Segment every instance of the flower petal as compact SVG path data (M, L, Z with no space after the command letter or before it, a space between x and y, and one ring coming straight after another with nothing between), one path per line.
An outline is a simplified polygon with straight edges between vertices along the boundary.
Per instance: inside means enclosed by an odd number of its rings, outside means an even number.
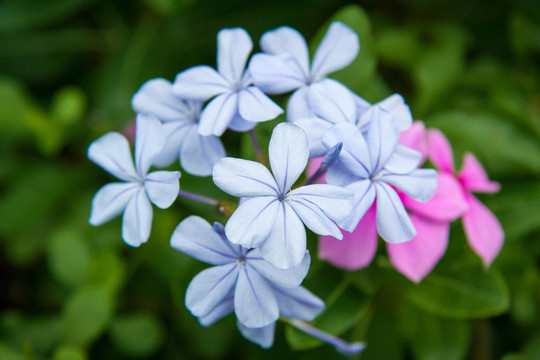
M305 169L309 155L309 146L307 137L302 129L290 123L280 123L274 128L269 145L269 157L270 165L281 194L285 194L292 186Z
M226 153L222 142L220 138L212 135L208 136L199 136L197 126L191 128L184 140L180 152L180 162L183 168L190 174L198 176L207 176L211 175L215 164L222 158L226 156Z
M95 195L92 201L92 208L89 223L95 226L97 226L109 221L122 213L126 207L129 201L135 193L141 186L137 183L111 183L102 187Z
M386 164L384 168L393 173L400 174L407 174L413 171L419 166L422 156L419 152L404 146L398 144L394 152Z
M245 132L250 130L254 128L257 124L258 123L246 120L237 112L233 117L230 123L229 124L228 129L239 132Z
M346 187L354 192L353 209L351 213L345 220L338 222L339 226L346 231L351 232L355 229L362 218L374 202L376 195L376 191L371 180L362 180L350 184Z
M275 326L275 322L263 327L257 328L253 328L247 327L243 325L239 322L237 322L237 326L239 330L243 337L252 342L260 346L264 349L270 348L273 344L274 340Z
M372 167L372 174L377 174L386 164L394 152L397 146L399 138L399 131L393 120L393 117L387 112L378 106L372 106L372 117L370 121L370 125L367 136L367 141Z
M208 66L196 66L179 73L176 77L172 86L172 90L174 94L184 99L200 100L205 101L215 96L232 90L231 84L221 75L215 70Z
M449 235L449 223L431 221L421 216L411 213L410 218L417 231L417 235L411 240L405 243L395 244L387 243L387 248L390 260L395 268L409 279L415 282L421 281L425 276L431 272L445 252L447 247Z
M238 104L238 97L237 93L227 92L229 93L224 93L218 96L209 102L203 110L200 118L199 127L199 134L205 136L212 135L221 136L228 126L237 112Z
M231 293L231 295L217 305L211 312L204 316L199 317L199 323L203 326L207 327L213 325L213 324L234 311L234 298Z
M236 263L237 258L240 256L229 241L217 233L207 221L200 217L196 216L189 216L179 223L172 235L170 242L173 248L186 254L198 260L214 265L220 265L230 263Z
M415 121L408 130L400 132L399 144L420 152L422 156L420 163L423 164L428 153L428 146L427 133L423 123L420 121Z
M283 113L283 110L259 89L254 86L250 86L241 90L238 95L239 96L238 103L238 111L242 118L249 121L258 122L270 120L275 118L279 115Z
M161 78L156 78L145 82L132 98L132 106L135 112L149 114L153 115L162 121L168 121L191 120L191 110L185 101L176 96L172 91L172 83L165 79Z
M496 182L490 181L486 172L474 155L470 153L466 153L464 157L462 168L459 175L459 180L468 191L475 192L487 192L485 193L498 192L500 189L500 185Z
M319 257L329 262L335 266L351 270L357 270L368 266L372 261L376 253L378 236L377 231L375 214L376 214L374 203L366 212L352 233L350 232L343 232L343 239L341 240L331 236L323 236L319 237Z
M320 208L306 200L299 198L294 200L288 201L288 203L306 226L315 233L321 235L331 235L335 237L341 237L341 232L339 228Z
M260 244L260 250L263 257L275 266L282 269L286 269L297 266L301 263L304 257L306 249L306 235L303 223L293 209L286 203L278 202L280 206L273 222L273 226L265 241Z
M161 122L155 117L151 115L138 114L136 118L135 158L136 169L140 177L144 178L156 156L160 153L164 145L165 139L165 134Z
M249 54L250 54L253 47L252 41L248 33L243 28L231 28L229 29L223 29L218 33L217 68L220 74L224 76L231 84L237 84L241 81Z
M413 122L413 119L411 111L409 107L405 102L404 98L399 94L394 94L381 101L376 104L389 113L393 116L395 123L400 131L404 131L410 128Z
M143 188L139 188L128 203L123 215L122 226L122 238L128 245L136 247L148 240L150 233L153 213L151 205Z
M234 290L234 287L237 283L238 272L238 267L236 263L214 266L204 270L195 276L188 286L186 293L185 300L186 306L194 316L203 317L208 315L225 300L227 299Z
M353 192L349 189L337 186L322 184L314 184L297 188L290 192L289 199L303 202L306 206L318 208L324 212L325 216L335 221L340 221L345 219L351 213L354 196Z
M470 209L463 215L463 226L470 245L475 252L481 257L486 267L490 265L499 252L502 247L504 239L504 232L498 220L491 211L480 202L477 198L470 194L466 194L466 199Z
M257 197L249 198L241 203L228 221L225 227L225 231L228 239L235 244L240 244L245 247L250 248L256 247L267 238L275 225L274 223L279 207L280 202L274 197Z
M385 182L394 186L416 200L424 202L428 201L434 194L437 188L437 172L433 169L417 169L410 173L405 175L388 173L384 172L382 176L376 182Z
M294 121L295 125L300 127L305 132L308 139L309 146L310 150L309 157L313 158L325 155L328 150L326 148L322 143L322 139L326 131L331 128L333 124L328 121L315 117L311 117L309 118L305 118Z
M119 179L126 181L140 181L139 177L135 169L131 155L129 144L126 138L118 132L111 132L102 136L91 143L88 149L88 158L95 163Z
M403 203L406 208L428 219L436 221L450 222L455 220L463 215L468 209L468 205L464 197L461 185L453 175L447 173L439 172L437 180L437 189L431 199L426 202L419 202L407 196L402 196Z
M319 117L334 123L346 122L355 123L357 116L357 109L355 100L350 90L337 81L330 79L324 79L313 84L308 87L308 100L310 107L315 114Z
M311 72L311 76L313 80L318 80L330 73L340 69L350 64L357 56L360 46L358 37L354 31L341 22L333 22L330 26L328 30L317 49L312 63Z
M262 327L270 324L276 321L279 316L279 308L272 289L267 281L255 271L245 266L240 267L240 268L234 296L234 301L235 313L240 323L247 327L254 328Z
M264 33L260 40L261 49L266 53L276 55L289 54L294 61L297 68L296 70L305 78L307 78L309 70L309 58L307 45L303 36L296 30L287 26L283 26Z
M325 306L323 301L305 288L301 286L299 286L292 288L273 287L275 296L278 304L281 316L288 318L310 321L312 320L323 311Z
M286 116L288 121L293 123L300 119L312 117L315 117L315 114L309 104L308 98L309 90L310 86L302 86L292 93L288 100L287 107L287 111Z
M260 53L253 56L249 64L249 71L253 79L253 83L265 93L270 94L281 94L289 92L305 85L305 79L294 59L290 54L274 55L262 54Z
M190 131L198 131L197 124L188 120L186 121L172 121L164 123L162 126L165 138L165 143L159 154L154 157L153 164L158 167L166 167L172 164L179 157L181 146Z
M443 171L450 173L454 173L454 166L452 149L450 144L447 139L442 132L436 129L430 129L427 133L428 138L429 152L429 156L430 160L434 163L436 167Z
M165 209L171 206L177 198L179 191L179 181L181 174L177 171L156 171L147 175L144 181L144 187L150 201L160 208Z
M241 159L226 157L218 161L215 165L213 171L213 182L222 190L234 196L241 197L266 196L277 196L279 192L278 187L273 177L265 166L257 162Z
M258 248L249 252L246 257L247 259L246 264L272 283L281 287L288 288L299 286L307 274L310 264L310 256L308 251L306 251L303 259L299 266L292 267L287 269L280 269L263 259L259 249Z
M411 239L416 235L416 231L401 201L395 191L388 185L378 181L375 185L377 196L377 208L376 217L378 232L385 241L391 243L399 243L407 241Z

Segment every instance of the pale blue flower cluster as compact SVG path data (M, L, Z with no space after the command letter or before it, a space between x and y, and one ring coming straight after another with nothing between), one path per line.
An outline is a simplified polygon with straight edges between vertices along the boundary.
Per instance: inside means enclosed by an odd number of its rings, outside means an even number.
M264 33L259 43L262 51L248 60L254 45L246 31L239 28L221 30L218 35L217 71L209 66L196 66L179 73L173 83L163 79L153 79L145 83L133 97L132 106L137 112L135 148L136 166L131 161L127 139L117 133L107 134L90 145L88 157L125 183L106 184L94 197L90 222L99 225L124 212L122 233L125 242L135 247L146 241L150 233L152 214L151 202L161 208L169 207L179 194L179 171L160 171L148 173L150 166L168 167L178 159L184 170L196 176L212 176L215 186L241 200L224 227L216 223L213 228L201 217L191 216L179 223L171 238L171 247L214 266L201 272L191 281L186 294L186 307L207 327L230 313L235 312L239 331L247 338L263 347L272 346L275 324L279 317L296 319L290 323L303 330L325 308L322 301L300 285L309 271L310 257L306 249L306 227L316 234L342 238L342 231L353 231L367 210L376 202L378 231L384 240L394 243L408 241L414 236L415 230L395 189L400 190L419 201L428 201L437 187L435 170L418 169L421 157L419 153L398 144L399 133L412 125L412 115L403 98L397 93L372 106L336 80L328 79L327 75L348 65L355 59L360 47L357 35L343 23L335 22L330 25L310 64L307 43L295 29L283 27ZM260 162L228 157L220 137L227 130L250 131L260 122L274 119L284 112L268 95L292 92L287 107L287 121L274 127L268 150L270 170ZM360 352L364 345L347 343L316 330L309 332L345 352ZM304 172L309 159L325 155L322 167L303 185L295 184ZM313 184L325 171L327 184ZM192 200L205 197L192 194Z

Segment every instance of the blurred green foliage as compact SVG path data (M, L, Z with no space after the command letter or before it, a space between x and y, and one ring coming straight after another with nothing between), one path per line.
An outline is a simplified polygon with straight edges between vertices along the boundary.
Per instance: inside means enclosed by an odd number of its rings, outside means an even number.
M449 249L432 274L419 284L411 283L390 266L382 245L372 266L355 272L340 271L314 258L305 286L326 301L327 311L314 321L320 328L349 340L364 340L369 345L360 359L493 359L518 360L539 359L540 349L540 14L540 2L532 0L361 1L360 7L347 1L335 1L159 0L120 1L80 0L8 0L0 3L0 296L0 360L41 359L66 360L142 358L151 359L251 358L316 359L338 358L333 349L286 326L278 326L274 348L264 351L240 337L231 316L209 328L202 328L183 306L184 293L190 279L205 266L169 248L169 237L177 223L189 214L199 214L211 221L227 221L208 206L181 199L171 210L155 212L151 240L137 250L122 243L119 218L96 229L87 224L92 195L111 178L85 158L88 144L103 133L128 127L134 116L130 106L131 96L144 81L157 76L172 80L177 72L198 64L215 65L216 34L222 27L243 26L256 41L264 31L286 24L301 30L314 49L332 20L344 21L361 36L360 56L349 67L331 75L371 102L400 91L411 106L414 117L443 130L453 144L458 164L464 151L474 152L494 179L502 183L502 193L480 197L498 216L506 232L505 247L490 269L485 269L466 244L460 224L452 226ZM183 174L181 184L185 190L225 199L209 179L200 179ZM255 158L246 136L227 132L224 138L230 154ZM271 129L282 118L256 127L262 148L266 147ZM316 239L312 236L308 248L316 255Z

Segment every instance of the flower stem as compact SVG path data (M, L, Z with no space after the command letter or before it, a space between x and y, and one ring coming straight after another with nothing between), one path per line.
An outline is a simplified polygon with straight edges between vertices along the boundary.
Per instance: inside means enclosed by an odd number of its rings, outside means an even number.
M361 342L357 342L349 343L339 338L329 334L321 330L314 327L308 323L304 321L295 319L283 319L288 323L298 329L309 335L314 337L333 346L340 352L346 355L354 355L359 353L363 351L365 347L365 344Z
M254 149L257 160L259 162L263 164L267 163L266 162L265 156L263 154L260 148L259 144L257 140L256 135L253 129L252 128L249 132L250 136Z
M219 201L216 200L208 197L196 194L191 193L181 190L180 190L178 194L178 196L186 198L204 203L215 206L219 206Z

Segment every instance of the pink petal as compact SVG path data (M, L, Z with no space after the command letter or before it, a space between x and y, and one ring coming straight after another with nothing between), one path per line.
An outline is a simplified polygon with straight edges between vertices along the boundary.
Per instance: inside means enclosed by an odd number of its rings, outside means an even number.
M319 157L313 159L308 162L307 170L306 170L308 178L312 176L318 170L322 163L323 157ZM321 184L326 184L326 173L325 173L315 182Z
M401 132L400 135L399 142L400 144L415 150L422 154L422 159L420 163L421 165L425 160L428 155L428 143L426 131L424 124L420 121L415 121L408 130Z
M503 244L504 236L503 230L498 220L490 210L486 207L475 197L471 194L467 194L466 199L469 205L469 210L463 215L463 226L470 245L475 252L481 257L486 267L490 265L499 252Z
M444 254L447 248L449 233L449 223L432 221L415 214L411 214L410 217L417 231L417 235L411 240L407 242L398 244L393 244L387 243L387 249L391 262L396 269L411 280L417 282L421 281L427 274L429 274Z
M447 139L442 132L436 129L431 129L427 131L428 140L429 154L428 155L432 162L442 171L450 173L454 173L453 156L452 149L450 144Z
M342 231L344 239L340 240L330 236L321 236L319 239L319 257L333 264L334 266L351 270L356 270L365 267L371 263L376 252L377 246L377 234L375 205L373 205L366 213L355 229L352 233Z
M419 202L403 194L400 196L406 208L417 214L421 215L430 220L451 222L463 215L468 209L468 205L465 199L464 193L461 185L454 175L446 173L440 172L437 179L438 183L437 190L431 199L427 202Z
M459 179L465 188L466 189L472 192L495 192L499 191L500 187L499 183L490 181L486 172L474 155L470 153L465 153L463 165L459 175Z

